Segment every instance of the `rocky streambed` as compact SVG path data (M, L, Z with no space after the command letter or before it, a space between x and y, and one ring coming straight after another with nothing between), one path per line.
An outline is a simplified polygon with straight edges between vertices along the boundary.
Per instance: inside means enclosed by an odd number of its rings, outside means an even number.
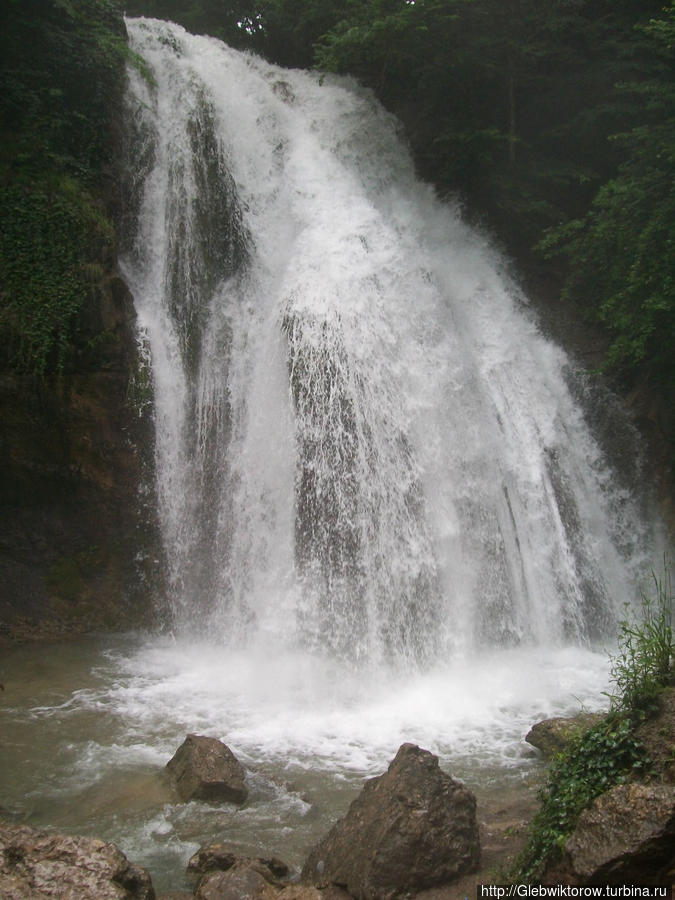
M440 769L437 757L413 744L403 744L383 775L369 779L342 819L314 846L301 871L295 871L274 856L248 857L220 841L203 847L190 859L187 868L197 898L282 898L416 895L425 890L447 886L462 876L478 873L481 861L481 830L474 793ZM10 899L28 897L154 898L150 874L127 860L115 845L92 838L66 836L24 825L0 825L0 896ZM166 779L183 800L208 797L212 803L243 802L246 797L244 770L228 748L216 739L190 734L166 767ZM183 896L174 892L157 896Z
M430 900L450 900L474 894L476 884L503 882L513 857L524 844L528 823L537 806L533 783L518 793L487 795L480 805L472 791L441 770L437 756L411 743L405 743L382 774L367 780L345 815L313 846L302 868L294 870L274 855L274 847L264 856L245 856L236 847L217 841L199 848L186 867L192 890L155 893L149 873L126 858L115 845L92 838L63 835L18 824L0 824L0 895L7 900L49 897L99 900L195 897L204 900L256 898L260 900L420 897ZM576 830L566 842L560 863L547 873L547 882L581 885L670 884L675 874L675 766L672 759L675 730L675 689L664 693L660 714L643 727L642 737L653 762L649 780L621 784L599 796L579 820ZM228 748L217 739L190 734L167 765L163 776L169 788L185 802L199 797L213 803L244 803L247 790L245 769ZM588 725L586 720L555 718L535 727L528 738L553 753L569 735Z

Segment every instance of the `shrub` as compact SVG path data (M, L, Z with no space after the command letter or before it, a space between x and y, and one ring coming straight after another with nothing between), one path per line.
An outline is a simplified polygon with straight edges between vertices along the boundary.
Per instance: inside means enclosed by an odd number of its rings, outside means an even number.
M663 580L655 578L656 599L643 595L642 614L640 621L625 619L619 625L619 654L611 660L611 678L616 690L610 695L611 705L609 713L602 721L577 737L553 761L540 796L542 804L531 825L528 844L516 861L511 875L514 881L525 882L538 879L548 865L556 862L582 811L600 794L636 775L646 775L651 765L644 747L636 735L636 728L656 707L659 692L673 679L672 598L668 570L666 566Z
M671 583L668 568L664 565L664 575L661 580L654 574L655 598L643 594L642 619L626 618L619 624L619 654L612 659L611 676L617 691L611 695L612 707L619 710L624 710L633 717L640 716L650 712L656 707L659 693L673 678L674 653L672 623L672 598Z

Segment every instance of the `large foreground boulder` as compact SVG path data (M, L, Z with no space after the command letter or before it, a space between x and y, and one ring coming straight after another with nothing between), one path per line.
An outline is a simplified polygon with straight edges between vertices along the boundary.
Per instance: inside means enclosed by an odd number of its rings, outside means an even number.
M189 734L167 765L166 769L181 799L185 801L194 799L210 801L224 801L242 804L247 798L248 790L245 784L245 770L228 747L216 738L207 737Z
M302 872L302 881L321 887L334 885L345 888L352 896L359 898L389 898L441 885L477 868L480 854L475 798L469 790L440 770L436 756L411 744L403 744L385 774L369 780L344 817L311 852Z
M675 786L668 784L653 784L635 783L619 785L599 796L580 816L574 831L566 843L561 870L547 874L546 880L563 880L573 884L600 884L619 885L628 883L650 885L672 884L675 880Z
M0 825L0 896L5 900L40 900L45 897L67 900L154 900L155 896L150 877L145 870L132 864L114 844L90 838L57 834L20 825Z

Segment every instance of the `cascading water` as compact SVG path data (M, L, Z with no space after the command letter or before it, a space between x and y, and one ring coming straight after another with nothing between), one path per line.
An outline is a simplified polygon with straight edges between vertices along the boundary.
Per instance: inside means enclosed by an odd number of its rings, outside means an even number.
M438 753L442 766L475 788L481 804L517 790L538 767L522 740L537 719L605 705L608 667L602 643L613 638L615 619L660 551L657 529L612 474L570 390L573 374L565 355L545 338L494 250L417 179L393 120L355 84L277 68L165 22L129 20L131 45L145 60L152 80L130 71L125 245L120 263L135 299L139 339L153 393L156 483L167 631L161 636L129 635L42 649L37 668L32 651L16 648L6 662L13 686L2 694L0 732L13 735L3 748L0 797L25 820L114 839L133 860L150 867L156 887L178 887L189 855L214 838L236 844L244 854L280 856L296 867L354 797L364 776L381 773L404 740ZM158 775L188 731L224 739L248 769L249 799L243 808L174 802Z
M137 305L140 332L149 350L155 399L157 485L173 627L237 641L264 638L376 664L407 661L422 665L457 648L545 641L583 643L607 636L645 558L645 536L629 498L616 489L565 383L565 356L542 337L492 251L425 187L417 182L392 120L355 86L273 66L163 22L130 21L131 41L153 72L154 85L134 73L131 93L138 218L123 266Z

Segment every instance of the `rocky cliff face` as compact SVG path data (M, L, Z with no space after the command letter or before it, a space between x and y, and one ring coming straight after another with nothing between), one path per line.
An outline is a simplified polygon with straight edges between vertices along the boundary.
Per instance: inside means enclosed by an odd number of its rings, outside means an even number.
M149 606L144 591L142 556L152 541L152 523L139 502L139 488L144 479L144 449L150 446L149 424L131 395L137 367L131 299L123 281L112 271L94 291L81 317L76 351L62 375L41 378L8 370L0 373L0 415L3 425L0 441L0 623L0 641L71 635L95 629L125 628L147 617Z

